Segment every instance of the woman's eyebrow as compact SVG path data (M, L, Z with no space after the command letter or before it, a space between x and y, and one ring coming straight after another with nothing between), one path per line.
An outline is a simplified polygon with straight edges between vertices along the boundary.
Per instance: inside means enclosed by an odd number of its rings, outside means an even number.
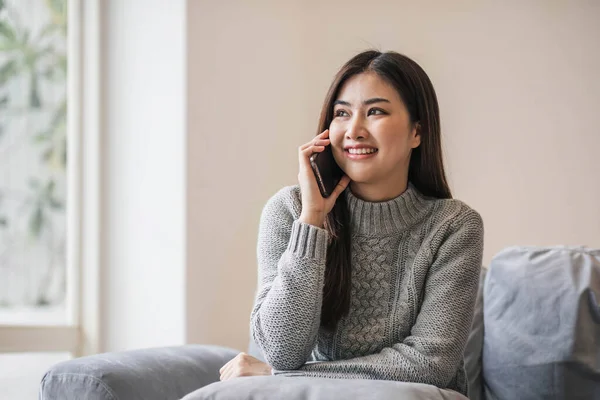
M363 103L365 105L370 105L376 103L383 102L390 103L390 101L384 98L382 98L376 97L378 98L373 98L365 100ZM352 105L348 102L343 100L335 100L333 104L334 106L340 104L338 105L342 105L350 107Z

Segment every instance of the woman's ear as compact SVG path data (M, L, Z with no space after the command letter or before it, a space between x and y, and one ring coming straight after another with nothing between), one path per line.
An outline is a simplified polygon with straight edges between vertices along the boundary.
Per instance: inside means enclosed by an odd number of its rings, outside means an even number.
M421 142L421 127L420 122L417 121L414 125L414 126L411 132L411 148L416 148L420 146Z

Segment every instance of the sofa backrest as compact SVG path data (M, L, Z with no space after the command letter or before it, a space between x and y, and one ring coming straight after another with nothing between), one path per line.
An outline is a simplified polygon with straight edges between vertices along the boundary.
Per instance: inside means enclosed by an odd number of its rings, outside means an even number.
M483 288L488 269L486 266L482 266L479 287L474 312L473 320L471 330L464 353L464 357L465 369L468 381L468 396L470 400L483 400L482 356L484 333L483 294Z
M600 250L571 246L556 246L552 247L511 247L502 251L492 259L483 287L484 334L482 360L482 368L486 400L523 399L600 399L600 324L598 300L600 293Z

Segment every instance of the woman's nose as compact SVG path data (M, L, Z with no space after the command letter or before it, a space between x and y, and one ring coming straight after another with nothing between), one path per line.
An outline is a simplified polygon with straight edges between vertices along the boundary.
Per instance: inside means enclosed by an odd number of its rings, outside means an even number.
M347 139L352 140L364 139L368 136L368 132L364 124L363 120L360 116L356 116L351 119L346 131L346 135Z

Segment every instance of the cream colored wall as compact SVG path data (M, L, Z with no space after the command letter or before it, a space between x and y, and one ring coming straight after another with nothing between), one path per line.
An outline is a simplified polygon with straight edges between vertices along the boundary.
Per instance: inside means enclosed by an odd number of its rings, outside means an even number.
M296 183L297 168L296 147L313 136L323 96L335 71L352 55L369 47L404 52L422 65L434 83L440 103L447 168L454 195L482 213L485 225L485 264L503 247L516 244L581 244L600 247L600 112L600 52L600 2L588 1L419 1L230 1L214 2L189 0L188 5L188 164L187 337L190 342L215 343L245 349L248 338L248 324L256 282L255 244L260 211L267 199L282 186Z

